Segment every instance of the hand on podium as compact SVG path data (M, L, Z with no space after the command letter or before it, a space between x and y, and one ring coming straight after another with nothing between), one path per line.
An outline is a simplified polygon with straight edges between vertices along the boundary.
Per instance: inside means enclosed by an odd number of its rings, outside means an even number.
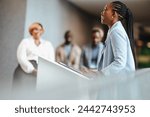
M32 72L33 75L36 76L37 76L37 69L34 69Z

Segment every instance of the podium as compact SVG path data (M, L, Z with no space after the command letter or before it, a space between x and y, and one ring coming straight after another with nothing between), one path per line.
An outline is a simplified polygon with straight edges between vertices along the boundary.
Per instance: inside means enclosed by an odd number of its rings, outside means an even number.
M147 92L150 90L150 86L148 85L150 82L149 75L150 77L150 69L146 69L140 70L127 74L122 74L111 76L105 77L99 76L98 78L90 79L85 76L81 74L62 65L55 62L48 61L42 58L39 58L38 70L36 87L37 91L36 95L34 95L34 99L55 99L55 100L59 99L64 100L80 100L84 99L88 100L90 99L94 100L113 99L150 99L150 94Z
M89 78L88 78L85 76L72 69L71 69L66 66L60 64L56 62L49 61L43 58L39 57L38 66L37 83L36 88L38 93L44 93L42 94L47 96L44 98L51 99L89 99L88 95L88 88L87 86L89 82Z

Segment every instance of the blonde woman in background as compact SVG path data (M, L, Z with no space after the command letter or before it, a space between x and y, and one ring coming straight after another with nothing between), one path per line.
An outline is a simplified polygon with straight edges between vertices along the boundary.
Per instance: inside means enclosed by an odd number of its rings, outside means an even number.
M14 76L14 80L16 84L17 82L21 85L30 85L28 84L34 85L36 82L37 67L38 63L38 57L42 57L48 60L53 61L55 60L54 51L54 49L51 43L50 42L43 39L41 37L44 32L44 29L41 23L37 22L35 22L29 26L29 32L31 36L22 40L19 45L17 51L17 59L19 64L15 71Z

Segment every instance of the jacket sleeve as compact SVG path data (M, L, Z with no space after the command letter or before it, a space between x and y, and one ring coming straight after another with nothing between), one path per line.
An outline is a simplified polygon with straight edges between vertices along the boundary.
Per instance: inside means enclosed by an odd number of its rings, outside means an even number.
M120 32L117 30L113 30L110 35L111 39L111 46L113 53L114 59L111 64L106 67L107 68L102 69L102 72L106 75L115 74L119 72L125 67L127 59L127 39L126 35L122 32L120 30Z
M27 56L26 50L27 46L26 48L26 43L24 39L19 45L17 51L17 58L20 65L24 72L28 73L32 73L32 72L34 69L33 65L28 61Z

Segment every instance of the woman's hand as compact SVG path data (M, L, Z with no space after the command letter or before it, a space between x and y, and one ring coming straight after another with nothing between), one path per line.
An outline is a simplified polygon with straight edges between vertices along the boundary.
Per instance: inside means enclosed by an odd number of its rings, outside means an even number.
M37 76L37 69L34 69L32 72L33 75Z

